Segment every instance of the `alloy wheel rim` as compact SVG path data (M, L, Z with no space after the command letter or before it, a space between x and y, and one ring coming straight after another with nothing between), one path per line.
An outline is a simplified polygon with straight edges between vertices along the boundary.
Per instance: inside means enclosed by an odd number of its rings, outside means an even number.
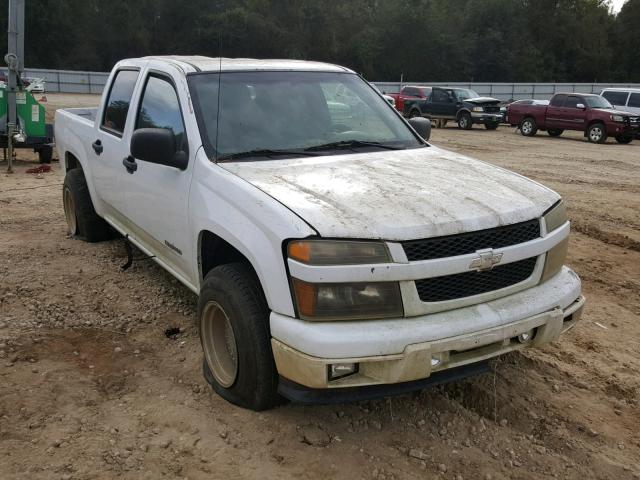
M522 124L522 129L523 133L528 134L531 132L532 128L531 123L528 121L527 121Z
M602 135L602 130L598 127L594 127L591 131L591 138L593 141L597 141L601 139Z
M77 221L75 209L75 203L72 195L69 189L65 188L63 192L63 203L64 211L69 233L73 235L77 234Z
M201 320L201 330L202 344L206 361L216 381L225 388L232 386L236 379L238 371L238 357L234 331L228 316L222 307L216 301L210 301L204 307Z

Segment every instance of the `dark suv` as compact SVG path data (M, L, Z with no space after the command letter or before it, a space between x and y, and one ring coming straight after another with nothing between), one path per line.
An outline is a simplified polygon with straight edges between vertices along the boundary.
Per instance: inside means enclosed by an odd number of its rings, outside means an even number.
M486 97L481 97L473 90L461 88L433 87L428 97L424 99L410 100L405 100L403 113L407 117L411 118L419 116L442 121L441 125L445 125L447 120L456 120L460 129L471 129L474 124L483 124L488 130L495 130L503 119L498 99Z

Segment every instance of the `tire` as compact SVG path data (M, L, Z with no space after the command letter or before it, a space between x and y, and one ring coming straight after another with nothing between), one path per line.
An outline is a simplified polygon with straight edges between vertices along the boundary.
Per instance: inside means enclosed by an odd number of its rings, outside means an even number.
M467 130L471 129L473 125L471 115L467 112L463 112L459 115L458 120L458 126L460 129Z
M63 205L69 233L73 236L79 237L90 243L99 242L113 238L112 230L105 220L98 216L94 208L84 174L81 169L77 168L71 170L66 173L63 185Z
M44 164L50 164L52 160L53 153L53 149L51 145L47 145L37 149L37 151L39 159L39 163Z
M549 136L554 137L558 137L562 134L564 130L562 129L549 129L547 132Z
M527 117L523 119L519 127L520 131L523 136L533 136L537 133L538 129L536 121L531 117Z
M204 355L203 366L204 377L216 393L226 400L236 405L256 411L272 408L281 401L277 391L278 377L270 342L269 320L269 310L257 277L249 265L242 263L232 263L215 267L206 276L201 288L198 304L198 327Z
M620 135L619 135L615 137L616 141L621 144L628 144L632 142L633 138L632 136Z
M498 128L499 124L500 123L488 123L484 125L487 130L495 130Z
M600 144L605 143L607 139L607 135L605 125L601 123L595 123L588 127L587 134L587 138L589 142L594 143Z
M413 109L410 111L409 118L413 118L420 117L422 116L420 111L416 109Z

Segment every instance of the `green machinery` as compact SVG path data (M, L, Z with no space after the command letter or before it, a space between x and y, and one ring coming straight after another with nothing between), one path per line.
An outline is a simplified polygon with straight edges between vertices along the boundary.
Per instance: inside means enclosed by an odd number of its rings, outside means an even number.
M8 73L5 78L5 84L0 86L0 148L4 148L4 157L8 164L8 171L12 172L12 163L16 148L28 148L38 152L40 163L49 163L52 157L53 147L53 126L46 123L45 114L45 108L39 104L25 86L22 79L24 55L24 14L25 0L9 0L8 45L8 52L5 56L5 61L8 66Z

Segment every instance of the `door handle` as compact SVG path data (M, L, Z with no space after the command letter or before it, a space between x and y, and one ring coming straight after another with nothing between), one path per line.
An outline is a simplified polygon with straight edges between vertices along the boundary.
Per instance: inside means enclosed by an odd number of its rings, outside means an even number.
M124 158L122 162L124 166L129 174L133 174L137 169L138 166L136 162L134 157L130 156L128 156Z
M97 139L96 141L92 143L92 146L96 154L99 155L103 152L103 147L102 143L100 139Z

